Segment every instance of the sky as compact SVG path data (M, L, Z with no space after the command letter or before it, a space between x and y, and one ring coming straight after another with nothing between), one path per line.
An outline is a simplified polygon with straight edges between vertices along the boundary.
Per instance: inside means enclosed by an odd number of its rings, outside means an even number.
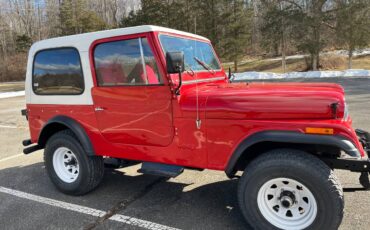
M39 4L40 8L42 6L45 6L45 0L34 0L36 5Z

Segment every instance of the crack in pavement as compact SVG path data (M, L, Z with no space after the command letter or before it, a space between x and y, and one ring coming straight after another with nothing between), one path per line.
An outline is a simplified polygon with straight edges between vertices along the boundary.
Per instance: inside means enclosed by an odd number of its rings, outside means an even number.
M134 196L130 198L120 201L109 210L108 210L104 216L100 217L93 223L87 225L82 229L87 230L91 230L95 228L119 212L125 209L132 203L140 198L144 196L152 190L154 186L160 183L165 180L167 179L165 178L158 178L149 184L145 186L146 187Z

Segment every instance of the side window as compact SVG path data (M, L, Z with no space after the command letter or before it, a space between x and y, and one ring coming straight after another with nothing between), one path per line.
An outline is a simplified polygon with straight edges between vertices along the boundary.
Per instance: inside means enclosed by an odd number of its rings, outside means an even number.
M133 39L118 41L103 43L97 45L94 50L94 58L97 80L99 86L111 86L134 85L160 84L160 77L154 57L146 38L139 38L137 39Z
M32 82L33 91L39 95L76 95L81 94L84 90L84 82L79 53L75 48L58 48L56 49L42 50L35 55L33 67Z
M161 79L160 76L157 64L156 63L154 55L150 47L146 38L144 38L143 40L142 38L143 55L144 57L145 69L147 76L147 82L150 84L159 84Z

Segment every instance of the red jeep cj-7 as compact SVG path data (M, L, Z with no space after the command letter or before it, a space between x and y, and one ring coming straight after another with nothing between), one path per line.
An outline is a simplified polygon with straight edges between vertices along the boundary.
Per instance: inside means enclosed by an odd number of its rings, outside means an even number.
M104 162L121 167L137 162L143 163L139 172L176 178L185 169L206 169L223 170L231 179L239 171L244 171L239 183L238 196L241 211L248 222L257 229L336 229L342 221L344 201L341 185L333 173L333 169L344 169L361 173L360 182L364 187L369 188L369 133L352 129L342 87L336 84L276 83L233 83L229 81L232 74L226 74L209 40L197 35L155 26L139 26L49 39L35 43L30 49L26 81L26 99L27 109L21 112L28 117L31 139L23 141L25 155L44 148L44 159L48 174L57 188L67 194L82 195L97 187L104 174Z

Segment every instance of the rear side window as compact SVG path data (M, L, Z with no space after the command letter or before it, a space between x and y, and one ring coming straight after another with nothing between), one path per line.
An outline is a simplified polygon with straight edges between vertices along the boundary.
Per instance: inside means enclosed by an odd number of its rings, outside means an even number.
M84 82L79 53L75 48L60 48L56 49L52 49L40 51L35 55L33 69L33 89L36 94L43 95L76 95L81 94L84 90Z
M135 39L123 40L98 44L94 50L94 58L97 80L99 86L113 86L136 85L156 85L161 83L161 80L155 58L146 38L139 38Z

